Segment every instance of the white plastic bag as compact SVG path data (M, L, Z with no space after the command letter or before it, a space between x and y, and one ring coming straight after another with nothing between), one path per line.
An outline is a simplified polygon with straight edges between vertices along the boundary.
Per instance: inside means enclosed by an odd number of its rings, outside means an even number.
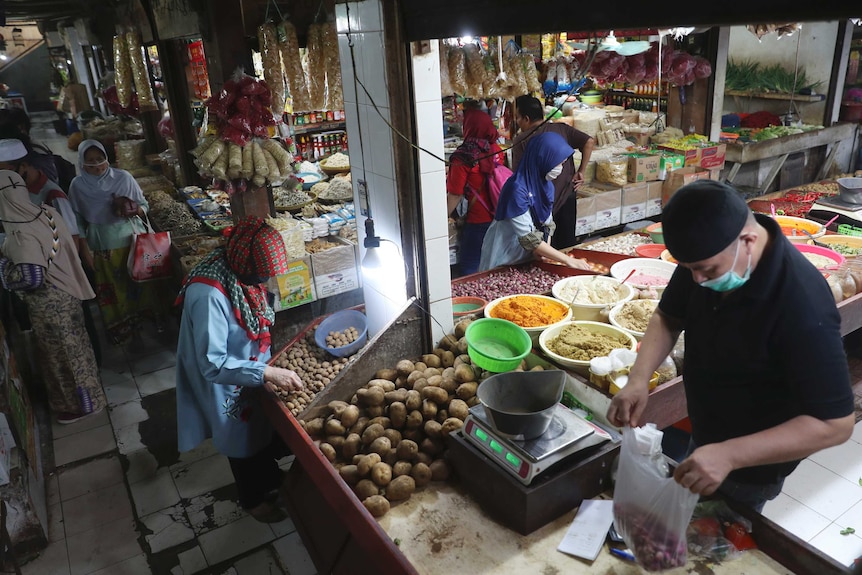
M698 501L699 496L678 484L669 476L668 467L662 455L661 447L662 433L652 423L639 428L624 428L619 466L614 491L614 516L616 529L633 552L639 564L647 571L660 571L686 565L687 559L686 530Z

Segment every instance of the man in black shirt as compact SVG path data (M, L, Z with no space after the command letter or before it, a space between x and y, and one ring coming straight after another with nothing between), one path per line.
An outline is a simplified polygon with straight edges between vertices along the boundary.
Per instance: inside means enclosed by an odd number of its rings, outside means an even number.
M725 184L705 179L680 188L667 205L662 215L665 244L679 263L649 324L626 387L613 399L607 415L612 424L638 426L647 401L649 377L671 350L681 332L685 331L684 385L692 431L692 450L674 471L674 479L692 492L707 495L717 491L758 511L781 491L784 480L807 455L844 442L852 433L855 420L848 365L840 332L840 318L831 291L821 273L785 238L777 224L767 216L753 214L736 190Z

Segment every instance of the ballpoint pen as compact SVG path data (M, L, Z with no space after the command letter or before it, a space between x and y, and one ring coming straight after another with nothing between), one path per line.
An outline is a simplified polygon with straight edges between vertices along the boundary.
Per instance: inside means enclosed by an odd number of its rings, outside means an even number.
M635 562L636 560L635 556L627 549L610 548L610 552L614 555L623 559L630 561Z

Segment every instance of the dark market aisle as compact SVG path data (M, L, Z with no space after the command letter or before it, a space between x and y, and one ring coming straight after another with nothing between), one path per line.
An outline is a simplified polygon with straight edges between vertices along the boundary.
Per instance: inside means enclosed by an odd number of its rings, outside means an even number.
M102 381L108 401L108 409L88 420L68 425L52 425L56 472L48 478L49 545L38 557L22 566L24 575L189 575L195 573L211 575L315 575L315 568L291 520L272 525L257 522L239 508L227 458L217 453L209 442L181 456L176 449L175 373L177 321L170 322L166 333L159 334L148 324L124 347L113 346L104 338L97 308L93 308L102 339ZM33 138L74 162L77 155L66 147L66 138L56 134L50 125L52 115L33 114ZM293 460L286 457L280 464L286 469Z

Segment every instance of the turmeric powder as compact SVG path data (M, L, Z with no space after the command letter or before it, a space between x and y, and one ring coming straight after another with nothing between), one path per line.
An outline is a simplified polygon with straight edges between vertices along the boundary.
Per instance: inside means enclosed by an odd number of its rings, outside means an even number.
M565 304L526 295L508 298L502 301L493 308L491 312L492 317L508 320L524 328L540 327L556 323L564 318L567 312Z

